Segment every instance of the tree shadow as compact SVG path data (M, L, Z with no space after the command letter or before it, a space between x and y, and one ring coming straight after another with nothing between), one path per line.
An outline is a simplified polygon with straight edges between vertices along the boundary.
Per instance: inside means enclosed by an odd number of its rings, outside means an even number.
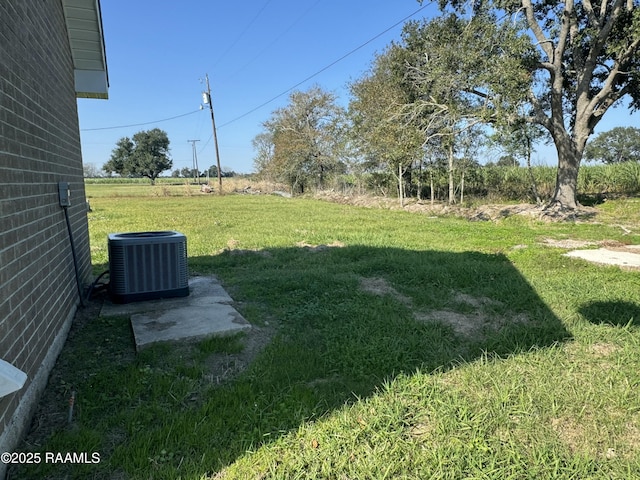
M571 337L564 325L540 298L532 287L504 255L473 252L412 251L393 248L375 248L362 246L334 247L321 245L259 251L229 250L217 256L190 258L190 266L195 272L218 274L248 321L259 324L265 319L277 325L277 334L246 372L234 380L234 387L243 397L236 400L247 403L247 412L240 418L230 420L235 439L217 447L227 449L219 469L244 453L248 441L253 448L298 428L303 422L321 417L351 401L375 394L385 382L398 375L447 370L464 361L473 361L488 353L505 356L551 346ZM217 402L212 397L206 410L217 408Z
M597 325L604 324L621 327L630 326L637 327L640 323L640 305L632 302L617 300L619 301L596 301L586 304L579 308L579 313L585 317L590 322Z

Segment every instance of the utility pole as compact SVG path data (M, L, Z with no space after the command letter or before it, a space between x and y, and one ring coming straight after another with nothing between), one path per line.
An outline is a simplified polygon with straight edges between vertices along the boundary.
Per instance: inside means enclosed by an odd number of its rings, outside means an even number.
M197 184L200 185L199 176L199 170L197 158L196 146L196 142L197 142L201 140L187 140L188 143L192 143L192 167L194 174L194 181L196 181L196 175L197 177Z
M218 194L222 194L222 182L220 162L218 145L216 128L212 101L208 73L206 76L207 92L203 92L203 97L204 103L209 105L212 123L214 143L215 145L216 160L218 181L219 188L218 189Z

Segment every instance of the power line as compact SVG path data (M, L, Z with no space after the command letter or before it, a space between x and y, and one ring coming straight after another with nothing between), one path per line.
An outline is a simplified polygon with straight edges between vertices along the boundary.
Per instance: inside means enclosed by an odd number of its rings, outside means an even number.
M284 91L237 117L217 127L219 129L235 122L251 114L290 92L296 88L322 73L366 46L406 21L432 5L433 0L431 0L420 8L360 45L324 67ZM141 126L168 121L198 113L201 109L163 119L134 124L94 128L82 129L79 131L95 131L134 127ZM213 135L212 134L202 147L201 151L207 146ZM255 16L257 17L266 6L266 3L260 12Z
M250 60L232 74L227 77L228 79L232 79L239 73L261 56L280 40L284 36L312 10L323 0L318 0L308 8L284 30L268 45L264 48L258 53Z
M218 129L222 128L239 120L249 115L290 92L296 88L322 73L374 41L399 25L405 22L412 17L416 15L431 5L434 1L430 1L414 12L400 20L394 24L357 47L353 49L336 60L317 71L313 74L307 77L286 90L266 101L256 107L237 117L219 126Z
M194 111L163 119L134 124L113 126L105 127L80 129L80 131L94 131L116 129L123 128L127 128L141 126L168 121L183 117L197 113L201 111L200 109Z
M266 2L245 28L239 35L235 40L225 51L218 59L214 66L217 66L220 62L235 46L244 36L246 33L261 14L264 11L271 1L272 0L267 0Z

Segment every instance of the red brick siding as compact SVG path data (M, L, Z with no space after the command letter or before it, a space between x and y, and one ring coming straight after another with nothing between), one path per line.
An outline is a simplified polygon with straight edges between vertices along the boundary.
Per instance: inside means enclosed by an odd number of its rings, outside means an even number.
M60 0L1 0L0 5L0 357L26 372L30 378L22 391L0 399L0 436L10 420L23 393L40 368L53 340L78 302L78 296L68 234L63 210L58 203L58 181L70 182L72 205L69 209L83 285L90 282L90 253L72 59Z

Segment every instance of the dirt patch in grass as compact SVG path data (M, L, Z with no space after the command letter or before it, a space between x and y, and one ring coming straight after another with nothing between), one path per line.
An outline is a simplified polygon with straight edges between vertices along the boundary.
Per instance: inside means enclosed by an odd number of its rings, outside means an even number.
M543 245L556 248L571 249L576 249L594 246L598 246L613 251L620 251L632 253L640 253L640 245L631 245L615 240L611 240L607 239L600 241L577 240L571 239L556 239L546 238L540 243Z
M581 343L568 343L565 347L568 357L572 361L584 361L585 358L596 361L599 369L609 369L613 366L602 362L619 351L620 347L614 343L606 342L596 342L596 343L585 345Z
M577 240L567 239L552 239L548 238L543 240L542 244L546 246L557 248L570 249L582 248L590 246L594 246L599 243L592 241Z
M378 296L382 296L389 295L399 302L409 307L411 306L412 302L410 298L397 291L386 279L379 277L364 278L360 278L360 289L368 293Z
M579 421L574 418L564 416L551 419L551 426L558 436L559 440L567 447L572 454L585 454L591 456L596 456L601 458L612 459L619 456L626 457L631 457L630 452L627 447L627 441L630 435L638 434L638 429L631 425L619 432L607 432L605 426L604 430L591 419L587 416ZM614 447L619 444L625 446L624 450L619 450Z
M588 351L597 357L607 357L611 355L619 350L618 346L611 343L598 342L593 344L588 347Z
M449 310L437 310L439 311L419 312L413 314L418 321L429 322L440 322L452 328L456 334L469 338L480 335L483 329L492 324L487 316L480 312L465 314Z
M625 425L625 427L621 437L621 444L625 446L626 451L620 452L623 457L627 457L631 458L640 448L640 429L637 423L633 422L630 422Z
M605 240L597 243L608 251L624 252L636 254L640 254L640 245L632 245L620 242L613 240Z
M424 321L440 321L451 327L457 334L471 338L483 339L486 334L497 332L508 325L518 324L523 325L530 323L529 315L522 313L508 312L504 314L497 314L494 307L504 307L502 302L481 296L477 297L461 292L453 292L452 297L454 302L474 308L471 313L460 313L449 310L442 310L416 314L416 317Z
M502 303L494 300L487 297L475 297L471 295L460 292L455 292L453 296L454 301L474 307L481 308L486 306L497 305L502 305Z
M580 452L580 451L594 454L597 449L596 445L591 445L589 441L589 437L585 431L584 427L578 423L575 419L565 416L566 417L555 418L551 419L551 426L558 436L560 441L573 453Z
M224 252L231 255L248 255L252 254L268 258L272 257L272 253L267 250L257 249L244 249L240 248L240 242L234 238L230 238L227 242L227 247L219 251L219 253Z
M433 424L426 422L421 422L414 425L409 428L409 435L414 439L420 441L426 442L430 440L433 436L434 432L436 428Z
M452 328L456 334L470 338L483 339L487 333L493 332L497 332L508 325L513 324L527 324L530 320L526 314L502 315L498 315L490 313L481 308L471 313L461 313L450 310L440 310L424 312L415 312L414 316L418 321L433 322L440 322Z
M368 293L379 296L389 295L400 303L411 309L416 320L422 322L440 322L452 328L456 334L469 338L482 338L486 332L496 332L510 324L527 324L530 320L526 313L499 315L492 311L492 307L502 306L502 303L487 297L477 297L461 292L452 292L451 297L454 302L467 307L472 307L472 311L464 313L450 309L420 311L413 308L412 300L395 289L386 279L379 277L360 278L360 289Z
M295 243L298 248L303 248L311 252L319 252L327 250L331 248L341 248L345 247L345 244L337 240L336 240L328 244L321 244L317 245L308 243L304 241Z
M222 384L228 382L247 369L260 352L269 344L275 334L275 330L272 324L261 327L254 326L249 330L242 333L242 350L236 353L218 353L210 354L204 362L206 372L202 380L215 384Z

